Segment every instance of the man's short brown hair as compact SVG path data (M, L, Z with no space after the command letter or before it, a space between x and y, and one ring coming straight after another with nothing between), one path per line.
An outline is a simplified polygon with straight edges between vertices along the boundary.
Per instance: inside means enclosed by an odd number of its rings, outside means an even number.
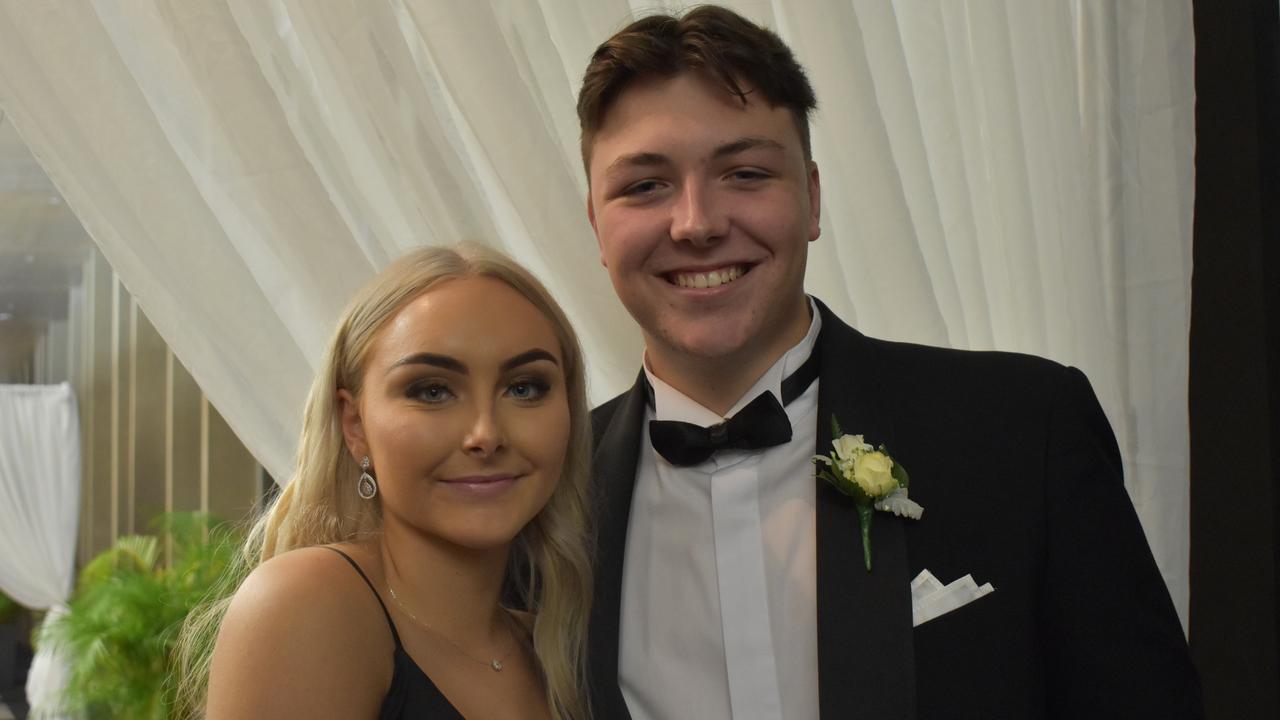
M810 112L816 107L816 98L810 82L788 46L776 34L727 9L715 6L697 6L678 18L664 14L645 17L628 25L598 47L587 66L577 105L581 131L581 151L589 181L590 147L613 101L631 82L645 78L669 78L689 69L704 72L724 85L726 91L747 103L749 94L758 92L772 107L783 106L792 113L806 159L811 157L808 121Z

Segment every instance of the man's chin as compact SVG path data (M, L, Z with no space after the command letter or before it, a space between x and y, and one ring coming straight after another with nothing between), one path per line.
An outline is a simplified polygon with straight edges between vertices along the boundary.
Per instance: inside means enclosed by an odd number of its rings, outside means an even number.
M729 362L740 356L748 343L750 334L724 327L723 323L716 324L699 323L667 333L663 346L672 356L699 363Z

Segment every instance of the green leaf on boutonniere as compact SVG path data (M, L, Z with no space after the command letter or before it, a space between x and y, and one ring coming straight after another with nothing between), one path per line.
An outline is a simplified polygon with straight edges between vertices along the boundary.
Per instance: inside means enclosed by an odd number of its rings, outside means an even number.
M894 462L891 469L891 473L893 477L897 482L900 488L908 488L909 484L909 475L903 466L899 462Z

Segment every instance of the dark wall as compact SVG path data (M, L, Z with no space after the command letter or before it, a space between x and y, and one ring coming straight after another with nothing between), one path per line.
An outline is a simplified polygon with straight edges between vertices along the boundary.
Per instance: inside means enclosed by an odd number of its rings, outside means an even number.
M1201 675L1209 718L1280 718L1280 666L1277 661L1280 560L1277 530L1280 518L1280 227L1277 223L1280 200L1280 0L1245 1L1199 0L1194 1L1196 114L1196 173L1190 361L1191 495L1190 644Z

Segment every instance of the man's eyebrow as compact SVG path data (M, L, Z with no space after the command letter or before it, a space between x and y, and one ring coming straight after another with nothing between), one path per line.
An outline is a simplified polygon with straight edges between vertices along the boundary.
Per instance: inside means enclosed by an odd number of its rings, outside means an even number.
M651 167L666 164L670 162L667 156L654 152L640 152L621 155L615 159L605 170L606 174L629 167Z
M761 137L746 137L718 146L712 153L712 159L719 159L749 150L760 148L775 150L786 150L782 144L772 139Z
M519 354L503 362L500 368L504 371L529 363L540 360L546 360L558 366L558 362L553 354L540 348L535 348Z

